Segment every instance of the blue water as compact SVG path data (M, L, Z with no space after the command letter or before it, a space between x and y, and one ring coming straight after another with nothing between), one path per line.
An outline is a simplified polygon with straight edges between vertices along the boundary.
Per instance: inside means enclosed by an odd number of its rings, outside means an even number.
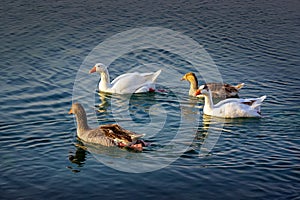
M299 109L300 59L300 3L296 1L246 1L240 2L230 1L220 2L198 1L166 1L149 3L148 1L77 1L5 1L1 3L0 55L1 77L0 147L1 151L0 177L1 199L125 199L155 199L298 199L300 195ZM99 96L96 92L98 75L88 75L95 80L91 95L96 103L88 106L97 110L96 115L100 125L117 121L132 123L131 129L147 127L146 139L154 144L141 153L136 153L118 149L109 149L101 147L86 147L76 139L76 128L73 117L67 114L74 97L73 89L78 71L91 51L100 43L121 32L142 27L159 27L179 32L201 44L211 57L221 74L224 82L236 84L243 81L246 87L241 90L240 97L268 96L262 107L263 119L245 119L225 120L215 145L208 154L201 154L203 145L213 136L208 130L220 122L205 118L202 112L203 101L188 98L188 83L178 82L182 86L178 90L165 85L163 75L158 81L158 86L163 92L157 94L135 95L131 97L128 105L129 115L124 118L120 116L124 110L122 97L117 97L111 102L111 96ZM140 63L150 63L167 64L175 68L179 75L195 70L189 63L169 52L154 48L124 54L112 64L109 69L112 78L128 71L131 66L136 66ZM156 166L173 157L174 161L158 169L143 173L133 173L116 169L120 159L131 170L131 163L138 163L147 157L146 164L154 162ZM161 127L150 126L152 117L162 116L166 114L166 123ZM180 126L184 127L182 137L170 144ZM189 120L194 126L179 125L182 116ZM177 84L177 76L170 76L170 80ZM160 148L167 148L166 152L160 153ZM161 130L152 135L151 130ZM203 82L203 77L199 75L199 81ZM182 154L176 147L183 148Z

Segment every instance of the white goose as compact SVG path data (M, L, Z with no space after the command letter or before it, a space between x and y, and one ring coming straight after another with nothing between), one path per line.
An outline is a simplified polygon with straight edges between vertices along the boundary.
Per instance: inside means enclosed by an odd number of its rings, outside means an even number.
M157 78L161 72L161 70L156 71L158 72L142 73L135 72L133 73L127 73L116 77L111 83L107 67L103 64L101 63L97 63L90 71L89 73L99 72L101 77L101 79L99 83L99 91L110 93L124 94L139 93L151 92L155 91L155 82Z
M203 94L205 99L205 101L203 109L204 114L218 117L227 118L253 117L261 117L260 106L266 97L267 96L264 96L257 98L244 99L230 98L221 101L215 105L213 104L211 91L209 89L207 85L202 85L196 92L197 96L199 94Z

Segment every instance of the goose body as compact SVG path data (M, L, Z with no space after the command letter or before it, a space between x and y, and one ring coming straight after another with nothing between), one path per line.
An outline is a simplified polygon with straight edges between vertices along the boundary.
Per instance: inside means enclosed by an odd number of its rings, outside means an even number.
M142 93L151 92L155 91L155 82L161 72L161 70L155 71L157 72L141 73L136 72L132 73L127 73L116 77L111 83L107 67L104 64L98 63L90 70L90 73L98 72L100 73L101 79L99 83L99 91L110 93L123 94Z
M203 109L203 113L207 115L225 118L230 118L251 117L261 117L261 114L260 107L266 96L264 96L257 98L241 99L233 98L229 98L221 101L215 105L213 104L211 91L209 89L207 85L202 85L196 92L196 94L203 94L205 99L205 101Z
M87 121L86 113L84 109L81 104L75 102L72 106L68 114L75 114L76 118L77 126L77 136L82 140L89 143L98 144L105 146L119 146L124 147L124 146L139 150L141 150L145 144L140 138L144 136L144 134L136 134L133 132L124 129L116 124L112 124L102 125L94 129L89 127Z
M206 84L212 93L212 97L215 98L225 98L238 97L238 93L240 89L244 86L244 83L241 83L235 86L229 84L217 83L206 83ZM190 84L189 94L190 96L201 97L205 97L201 94L196 95L196 92L199 87L198 86L198 82L197 78L195 74L191 72L189 72L183 76L181 80L187 80ZM203 86L202 84L200 87Z

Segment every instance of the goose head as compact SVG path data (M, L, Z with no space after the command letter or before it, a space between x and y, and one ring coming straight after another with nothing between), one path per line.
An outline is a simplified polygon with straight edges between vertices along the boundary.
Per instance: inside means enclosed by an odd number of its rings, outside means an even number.
M210 91L207 85L205 84L203 85L202 85L196 90L195 94L196 96L202 94L208 96L210 92Z
M190 86L189 95L194 96L195 91L198 89L198 81L196 76L193 72L189 72L185 74L181 79L181 81L185 80L189 82Z
M186 80L190 82L196 81L198 84L198 81L195 74L193 72L189 72L185 74L181 79L181 81Z
M106 73L107 71L107 66L101 63L96 63L98 64L95 64L93 68L88 72L91 73L98 72L101 73Z
M84 109L81 104L77 103L73 103L75 104L72 104L72 106L68 114L75 114L76 115L80 113L85 113Z

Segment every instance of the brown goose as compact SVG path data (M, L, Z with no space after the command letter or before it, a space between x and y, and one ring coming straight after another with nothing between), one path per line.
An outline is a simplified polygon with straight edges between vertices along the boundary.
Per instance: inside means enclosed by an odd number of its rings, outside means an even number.
M98 127L93 129L88 126L87 120L86 113L82 105L78 103L74 103L70 109L69 114L75 114L77 123L77 136L82 140L86 142L91 143L98 144L106 146L111 146L128 147L137 150L141 151L146 144L146 143L138 139L144 136L144 134L139 135L132 132L124 129L116 124L112 124L102 125Z
M235 86L229 84L217 83L206 83L206 84L211 92L213 98L223 98L238 97L238 93L240 89L244 86L244 83L241 83ZM198 86L198 82L197 78L195 74L191 72L187 73L181 78L181 82L183 80L187 80L190 84L189 96L201 97L205 97L202 94L198 95L197 96L196 92L199 87ZM203 86L202 84L200 87Z

